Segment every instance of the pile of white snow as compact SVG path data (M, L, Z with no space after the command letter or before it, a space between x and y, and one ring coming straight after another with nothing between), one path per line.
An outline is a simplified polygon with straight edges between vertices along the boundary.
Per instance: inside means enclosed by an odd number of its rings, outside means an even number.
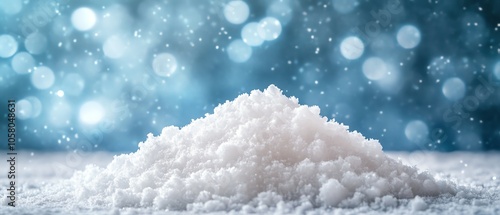
M406 199L424 196L454 195L457 191L455 185L436 180L429 174L390 158L382 150L380 143L376 140L369 140L356 132L349 132L347 127L320 115L320 109L316 106L310 107L299 104L297 98L284 96L279 88L272 85L262 92L255 90L249 94L244 94L215 108L214 113L193 121L183 128L166 127L159 136L148 135L148 139L140 145L138 152L118 156L105 168L90 166L83 171L77 172L65 186L75 192L58 192L51 194L51 198L74 199L85 205L108 207L141 207L172 210L209 211L227 211L231 210L251 212L267 211L271 208L293 208L300 211L322 207L355 207L377 201L390 206L397 206L397 199ZM426 202L412 202L414 210L422 210Z

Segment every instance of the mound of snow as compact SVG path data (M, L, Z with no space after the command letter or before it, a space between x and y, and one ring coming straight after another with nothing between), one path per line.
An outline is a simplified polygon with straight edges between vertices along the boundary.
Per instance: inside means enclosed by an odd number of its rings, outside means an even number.
M405 165L385 155L378 141L365 139L360 133L348 131L348 127L320 115L320 109L316 106L310 107L299 104L297 98L284 96L279 88L272 85L262 92L255 90L249 94L244 94L215 108L214 113L193 121L183 128L166 127L159 136L148 135L147 141L140 143L138 152L118 156L105 168L89 167L73 176L70 183L78 200L89 205L124 207L148 207L171 210L213 211L228 210L256 211L287 206L305 209L317 207L353 207L382 199L389 205L395 205L395 199L456 193L455 186L436 180L427 173L420 173L416 168ZM422 209L421 202L413 202L413 208Z
M421 198L421 197L417 196L412 200L411 200L410 204L413 211L422 211L427 209L428 207L427 203Z

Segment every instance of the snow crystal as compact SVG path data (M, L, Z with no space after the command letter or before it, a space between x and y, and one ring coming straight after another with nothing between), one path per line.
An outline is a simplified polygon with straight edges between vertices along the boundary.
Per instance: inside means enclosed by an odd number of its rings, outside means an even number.
M251 212L268 211L270 207L283 212L292 207L300 211L322 207L354 207L377 201L388 207L397 205L397 199L413 198L417 196L437 196L443 194L454 194L458 191L455 185L435 180L430 174L419 172L416 168L405 165L388 157L377 140L367 139L357 132L349 132L348 127L320 115L320 109L299 104L297 98L284 96L280 89L272 85L263 91L253 91L249 94L244 94L215 108L214 113L193 121L183 128L167 126L159 136L148 135L147 141L140 143L138 152L118 156L105 168L89 166L83 171L75 173L65 187L68 191L53 195L49 198L58 198L62 201L68 199L68 193L73 193L75 201L88 206L115 207L138 207L173 210L186 210L203 212L232 210ZM424 203L416 198L411 204L414 209L422 210Z

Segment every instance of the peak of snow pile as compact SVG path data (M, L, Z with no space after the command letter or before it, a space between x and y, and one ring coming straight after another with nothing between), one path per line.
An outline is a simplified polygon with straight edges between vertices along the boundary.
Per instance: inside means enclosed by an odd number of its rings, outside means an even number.
M304 209L319 207L353 207L380 199L392 200L420 196L435 196L443 194L453 194L457 191L454 186L435 179L427 173L420 173L416 168L407 166L386 156L377 140L368 140L358 133L348 131L348 127L320 116L320 110L317 106L310 107L299 104L297 98L284 96L279 88L272 85L262 92L257 90L216 107L214 113L193 121L183 128L166 127L159 136L148 135L147 141L140 143L138 152L118 156L105 168L89 167L84 171L76 173L70 183L77 199L90 205L125 207L148 207L172 210L212 211L231 210L257 211L286 205Z

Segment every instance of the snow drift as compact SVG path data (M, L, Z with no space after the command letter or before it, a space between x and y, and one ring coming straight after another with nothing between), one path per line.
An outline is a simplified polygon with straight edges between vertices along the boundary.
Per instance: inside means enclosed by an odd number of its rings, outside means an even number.
M457 193L455 186L436 180L429 174L419 172L416 168L407 166L386 156L377 140L368 140L358 133L348 131L348 127L321 116L319 107L299 105L297 98L284 96L279 88L272 85L262 92L257 90L216 107L214 113L193 121L183 128L166 127L159 136L148 135L147 141L140 143L138 152L117 156L105 169L91 166L74 175L69 183L76 196L69 197L90 205L125 207L148 207L172 210L212 211L229 210L257 211L269 208L289 206L305 210L318 207L353 207L375 201L382 201L386 205L397 204L397 199Z

